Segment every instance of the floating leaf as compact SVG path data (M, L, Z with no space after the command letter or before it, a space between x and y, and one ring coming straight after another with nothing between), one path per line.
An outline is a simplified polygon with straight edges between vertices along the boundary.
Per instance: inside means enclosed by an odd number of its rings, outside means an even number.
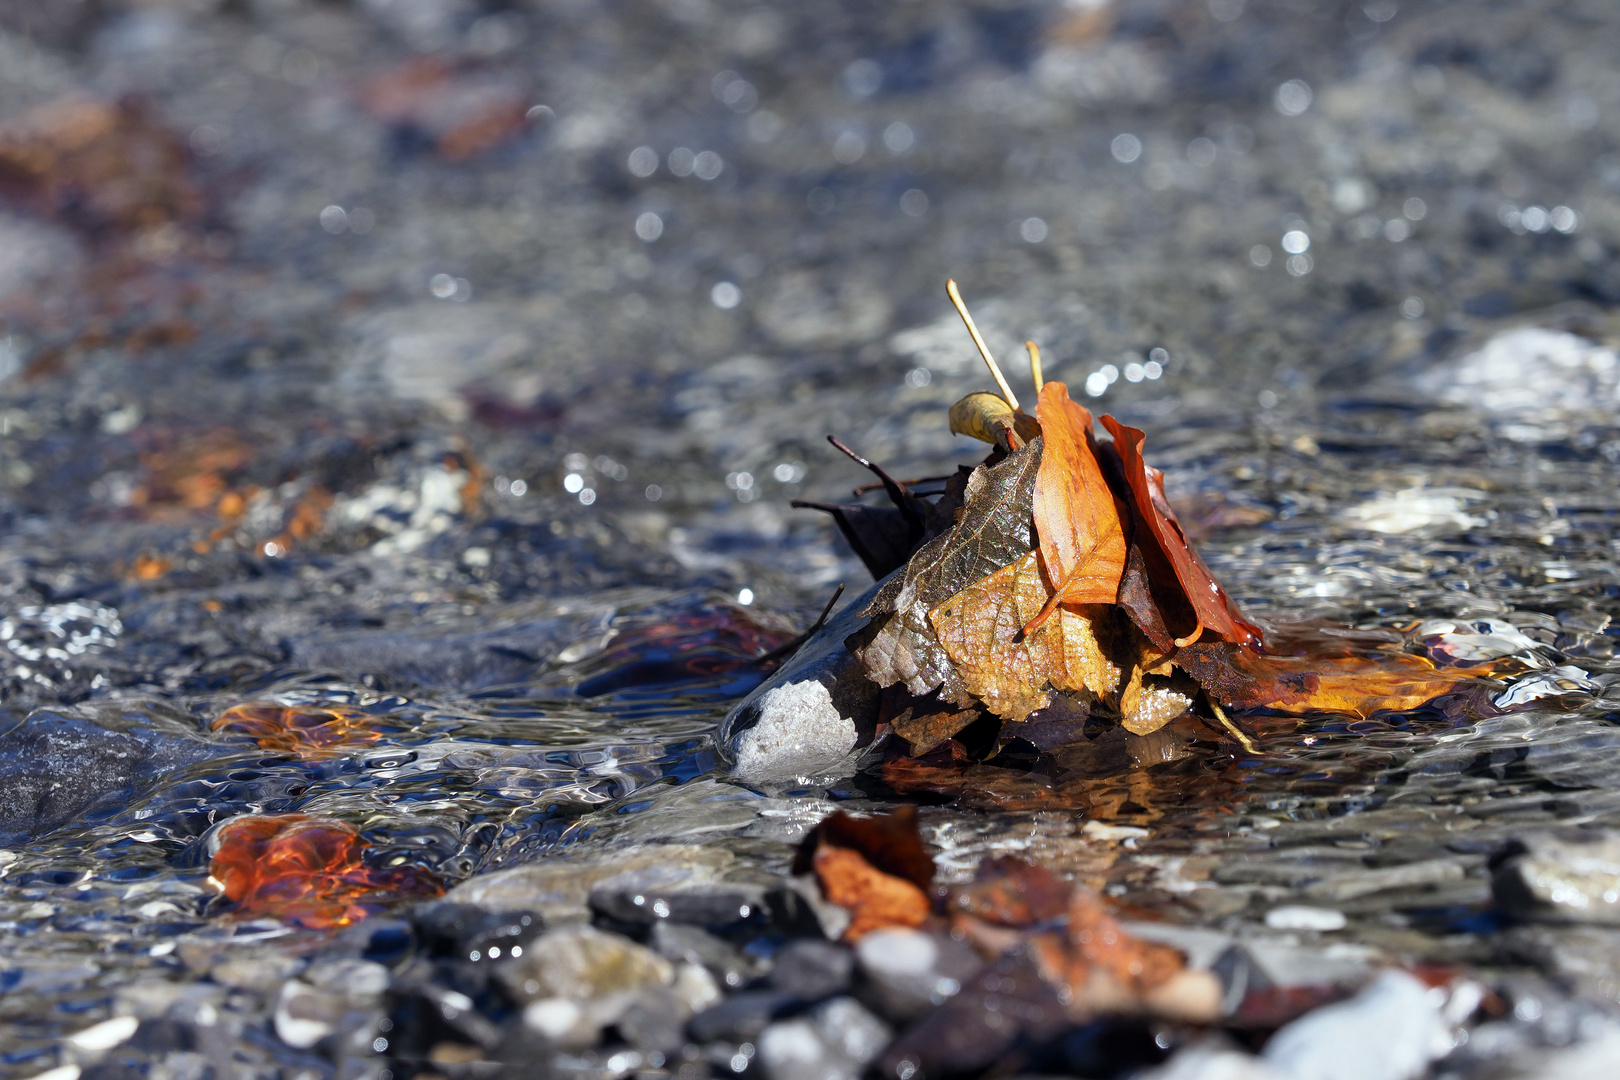
M1292 714L1331 713L1364 718L1381 711L1408 711L1491 676L1491 665L1468 668L1438 668L1426 658L1393 652L1380 656L1274 656L1226 643L1192 645L1179 651L1174 659L1224 705L1240 708L1264 708Z
M440 895L443 887L436 875L418 866L373 867L363 860L368 844L354 827L339 821L296 814L240 816L226 823L217 833L209 877L239 916L271 916L309 929L345 925L363 919L400 899Z
M1046 447L1034 491L1033 512L1044 567L1056 595L1039 617L1047 619L1054 604L1111 604L1116 601L1127 554L1122 515L1093 450L1090 412L1070 399L1063 382L1048 382L1042 387L1037 411Z
M1262 644L1262 631L1244 617L1191 546L1164 494L1162 472L1147 466L1140 453L1145 437L1142 431L1122 425L1111 416L1103 416L1102 423L1113 436L1138 517L1173 570L1198 622L1179 640L1191 643L1205 627L1225 640L1241 644Z
M1065 604L1054 609L1056 613L1025 636L1024 627L1042 611L1051 594L1042 579L1036 553L1031 553L962 590L929 613L930 621L966 689L997 715L1019 722L1051 701L1046 685L1060 690L1087 691L1105 699L1118 691L1122 670L1104 654L1088 614ZM1092 609L1089 614L1109 618L1107 610Z
M870 679L883 688L902 682L915 697L924 697L938 690L942 698L967 706L972 700L928 620L928 611L972 583L1030 552L1030 507L1041 457L1039 438L995 464L978 467L968 479L958 524L921 548L864 611L874 621L847 643Z

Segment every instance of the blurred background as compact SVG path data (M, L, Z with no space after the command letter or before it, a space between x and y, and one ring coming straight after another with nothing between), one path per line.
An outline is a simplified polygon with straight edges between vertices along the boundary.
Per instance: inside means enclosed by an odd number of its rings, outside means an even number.
M672 579L754 591L801 607L861 571L816 515L786 509L789 497L831 497L860 477L821 440L831 432L905 476L937 473L972 451L945 431L944 408L987 380L942 291L953 275L1008 368L1022 372L1021 339L1041 342L1049 375L1148 429L1161 464L1186 461L1170 482L1225 526L1326 508L1311 486L1324 429L1357 409L1405 409L1417 396L1472 408L1495 386L1497 413L1552 392L1539 378L1469 389L1433 372L1530 313L1549 331L1602 343L1620 290L1619 28L1608 3L1252 0L755 4L720 0L512 3L489 0L9 0L0 10L0 506L3 588L66 595L110 579L205 589L318 556L366 552L362 572L438 600L449 577L485 601ZM1612 412L1612 374L1576 355L1559 402ZM1281 447L1308 482L1242 471L1220 454L1251 444ZM1446 412L1426 438L1475 427ZM1376 422L1357 438L1401 455Z
M953 276L1018 390L1028 386L1021 341L1093 409L1147 430L1182 521L1228 589L1261 620L1309 617L1426 634L1475 633L1528 651L1536 710L1460 728L1434 715L1278 730L1266 768L1202 754L1106 781L1092 810L1143 841L1128 852L1081 833L1082 813L925 810L929 841L953 867L1025 850L1135 906L1193 923L1250 918L1345 859L1350 927L1341 937L1391 954L1523 967L1527 955L1564 989L1536 986L1532 1021L1569 989L1613 1003L1616 954L1582 929L1511 938L1490 912L1486 856L1527 828L1620 816L1615 465L1620 464L1620 21L1611 0L0 0L0 1076L30 1076L94 1050L60 1050L118 994L150 997L153 981L235 988L221 1059L259 1061L257 1075L329 1075L265 1026L309 935L276 938L258 975L211 966L239 925L212 917L203 883L215 825L248 813L334 816L368 843L370 866L408 865L451 883L570 848L667 841L779 875L793 839L835 799L880 806L890 796L810 788L769 797L714 778L707 731L760 676L751 660L810 622L836 585L868 578L826 519L789 500L837 501L869 477L823 441L832 433L903 478L979 459L983 448L948 434L946 410L989 381L944 293Z

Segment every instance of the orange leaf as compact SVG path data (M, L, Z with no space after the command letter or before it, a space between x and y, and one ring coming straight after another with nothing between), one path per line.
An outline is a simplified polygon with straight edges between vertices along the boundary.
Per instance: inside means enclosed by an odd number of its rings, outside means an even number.
M1048 609L1058 602L1072 604L1115 603L1126 558L1126 544L1120 510L1099 465L1091 441L1091 414L1070 399L1064 383L1047 381L1041 390L1037 409L1045 444L1034 492L1034 518L1039 537L1041 558L1056 593ZM1044 610L1039 618L1049 617L1051 610Z
M1247 708L1266 708L1291 714L1332 713L1365 718L1380 711L1406 712L1490 675L1490 667L1438 669L1426 658L1396 652L1378 656L1274 656L1228 645L1195 645L1178 651L1174 661L1200 681L1212 695L1229 705Z
M839 811L828 816L805 837L795 857L792 871L796 874L813 870L825 898L851 912L851 922L843 938L852 942L874 930L890 927L920 927L932 910L928 894L936 868L919 837L916 806L905 805L888 815L861 818Z
M926 921L930 911L929 899L914 883L876 870L858 853L849 849L823 845L816 851L813 862L816 875L824 896L831 902L847 909L851 915L851 921L843 936L845 941L854 942L872 931L892 927L916 928Z
M346 747L377 742L382 737L378 718L359 709L342 705L284 705L274 702L256 702L233 706L211 723L211 730L239 732L252 736L260 748L305 758L315 758L341 754Z
M1117 691L1122 671L1102 651L1089 618L1067 605L1053 606L1054 618L1038 618L1052 595L1041 578L1036 552L1031 553L969 586L931 611L928 618L964 686L996 715L1019 721L1050 703L1047 684L1060 690L1087 690L1104 699Z
M363 860L368 845L354 827L338 821L297 815L247 815L231 820L219 830L209 876L240 916L273 916L297 925L314 928L348 925L406 897L439 895L443 888L435 874L416 866L372 867Z
M1162 472L1146 465L1140 452L1146 435L1141 431L1121 424L1111 416L1103 416L1102 422L1114 439L1140 520L1144 523L1170 564L1198 620L1197 624L1181 641L1189 643L1197 638L1201 628L1208 628L1225 640L1243 644L1264 644L1260 629L1246 620L1189 543L1164 494Z

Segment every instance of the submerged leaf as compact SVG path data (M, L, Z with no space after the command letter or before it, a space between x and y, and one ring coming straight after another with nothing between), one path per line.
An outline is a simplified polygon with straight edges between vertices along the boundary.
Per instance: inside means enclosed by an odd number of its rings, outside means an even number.
M1055 609L1055 614L1025 636L1022 628L1039 614L1051 595L1042 579L1036 553L1032 552L961 591L930 612L929 617L965 688L999 716L1019 722L1051 702L1046 686L1069 691L1087 690L1103 699L1117 692L1122 670L1104 654L1088 615L1065 604Z
M1205 627L1225 640L1241 644L1260 644L1264 638L1258 627L1246 620L1191 546L1164 494L1162 472L1147 466L1140 452L1146 435L1138 429L1122 425L1110 415L1101 420L1114 439L1139 518L1170 565L1198 621L1180 640L1191 643Z
M1037 412L1046 446L1035 488L1033 510L1044 567L1053 584L1058 602L1073 604L1111 604L1116 601L1126 558L1126 542L1120 510L1091 446L1091 413L1071 400L1063 382L1048 382L1042 388Z
M925 545L873 600L864 613L875 618L869 626L846 643L872 681L884 688L901 682L917 698L939 690L941 697L964 706L972 703L967 690L928 621L928 611L971 584L1031 551L1030 508L1041 459L1041 440L1037 439L992 466L981 466L969 477L957 525Z

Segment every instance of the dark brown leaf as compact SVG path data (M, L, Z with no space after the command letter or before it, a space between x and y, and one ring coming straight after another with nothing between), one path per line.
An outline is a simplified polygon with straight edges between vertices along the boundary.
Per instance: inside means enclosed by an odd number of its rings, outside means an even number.
M1191 643L1205 627L1223 639L1240 644L1261 644L1264 638L1259 628L1244 618L1188 541L1164 495L1162 473L1146 465L1140 452L1146 436L1140 430L1122 425L1111 416L1103 416L1102 423L1114 437L1114 444L1124 466L1125 478L1131 490L1139 527L1137 541L1144 542L1143 531L1151 537L1171 566L1198 622L1178 639Z
M927 619L929 611L967 586L1022 557L1033 548L1030 523L1034 486L1040 463L1041 441L1037 439L994 465L975 468L967 483L958 524L921 548L863 612L873 618L869 626L846 642L872 681L884 688L900 682L915 697L924 697L938 690L943 698L967 707L973 701Z
M1072 886L1043 867L1012 856L1000 856L981 863L972 883L951 888L947 908L954 913L966 914L996 925L1011 927L1028 927L1063 915L1067 910Z
M866 817L857 817L841 811L834 812L815 826L800 844L793 867L795 875L809 871L816 851L823 846L846 848L860 854L876 869L911 882L924 891L931 888L935 872L935 865L920 837L916 806L902 805L891 814Z

